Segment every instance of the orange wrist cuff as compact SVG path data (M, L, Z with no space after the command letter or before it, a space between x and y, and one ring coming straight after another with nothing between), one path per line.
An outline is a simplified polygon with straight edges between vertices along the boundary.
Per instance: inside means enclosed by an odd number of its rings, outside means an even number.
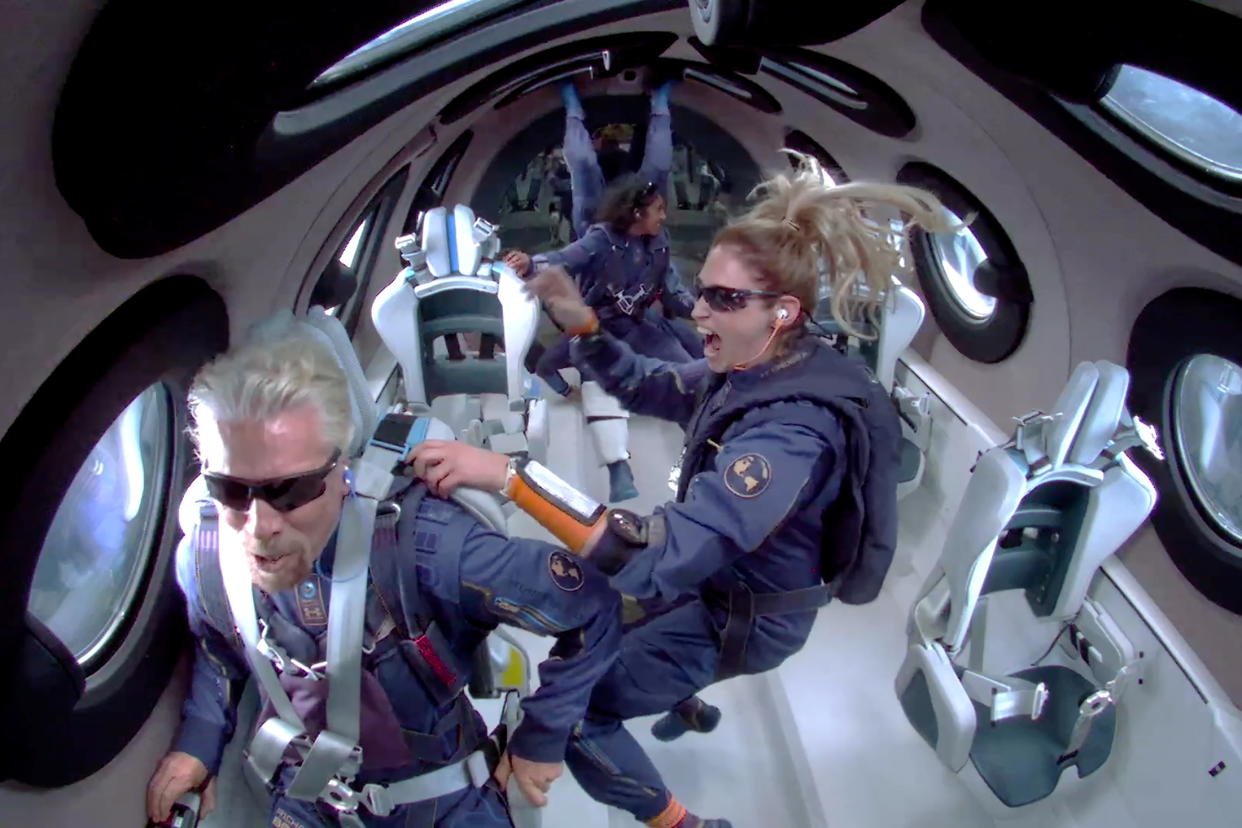
M507 497L549 531L572 552L579 553L585 548L586 544L599 522L607 519L606 511L594 524L584 524L559 509L542 496L519 475L514 474L504 492Z
M591 311L591 315L588 322L578 328L573 329L566 332L569 336L589 336L599 332L599 321L594 311Z

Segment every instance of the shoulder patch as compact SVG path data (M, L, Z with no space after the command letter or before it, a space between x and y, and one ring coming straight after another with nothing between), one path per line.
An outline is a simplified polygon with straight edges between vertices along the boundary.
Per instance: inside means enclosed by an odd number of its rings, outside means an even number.
M580 565L568 554L560 551L554 551L549 554L548 565L550 576L557 587L566 592L576 591L583 586L585 579Z
M725 469L723 474L725 486L735 495L745 498L752 498L762 493L770 484L772 477L772 470L768 461L760 454L748 453L731 462Z

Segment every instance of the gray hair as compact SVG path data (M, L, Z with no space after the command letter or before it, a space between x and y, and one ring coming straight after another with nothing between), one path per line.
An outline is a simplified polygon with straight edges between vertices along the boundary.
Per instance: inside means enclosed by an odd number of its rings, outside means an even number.
M354 432L349 383L329 342L308 324L295 321L291 314L283 314L262 322L253 329L244 342L220 355L199 370L193 381L188 396L188 405L192 420L189 433L196 446L201 446L198 431L204 421L224 422L267 421L293 409L310 406L320 413L324 440L331 446L347 454Z

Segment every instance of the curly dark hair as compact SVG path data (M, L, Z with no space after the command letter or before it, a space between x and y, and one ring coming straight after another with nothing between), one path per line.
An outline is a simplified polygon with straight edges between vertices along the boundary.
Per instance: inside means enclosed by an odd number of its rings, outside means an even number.
M641 179L635 174L629 174L617 179L604 194L596 213L596 221L607 223L618 233L625 233L635 221L634 211L641 211L663 196L653 181Z

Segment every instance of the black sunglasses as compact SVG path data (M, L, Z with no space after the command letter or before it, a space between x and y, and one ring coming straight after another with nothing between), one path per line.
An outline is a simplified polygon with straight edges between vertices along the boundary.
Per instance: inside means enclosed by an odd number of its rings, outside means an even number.
M338 447L324 466L308 472L284 478L262 481L249 481L207 472L202 473L210 496L227 508L239 511L247 511L252 500L256 498L265 501L279 512L289 512L322 496L326 490L325 478L337 465L341 452Z
M696 285L697 296L702 297L712 310L723 312L737 311L745 307L750 297L778 297L783 294L774 291L739 289L717 286L707 287Z

